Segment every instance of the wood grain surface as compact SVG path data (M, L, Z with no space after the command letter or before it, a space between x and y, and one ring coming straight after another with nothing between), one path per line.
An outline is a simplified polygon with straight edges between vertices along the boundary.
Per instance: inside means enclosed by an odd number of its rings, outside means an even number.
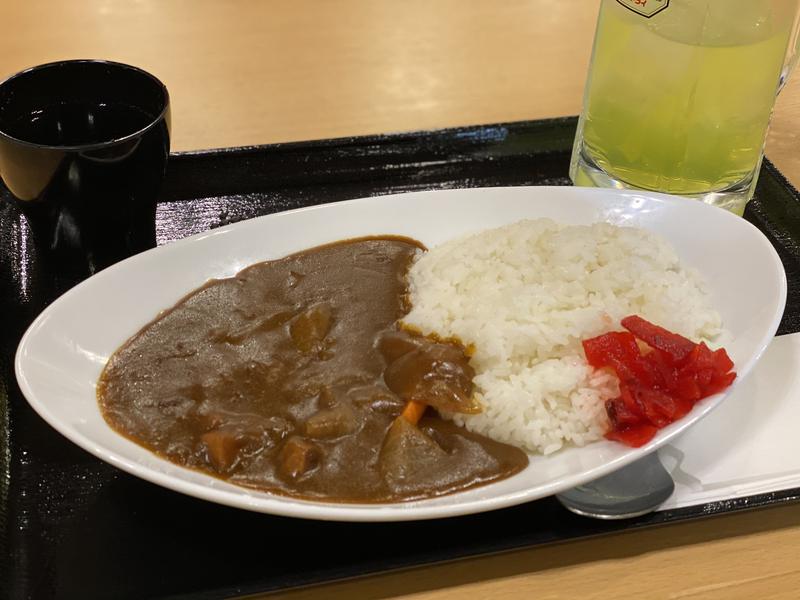
M3 0L0 40L0 78L38 63L67 58L105 58L135 64L153 72L167 84L173 99L174 150L182 150L424 129L578 114L599 0L227 0L38 0L25 3ZM413 598L421 600L460 598L616 599L728 599L732 598L797 599L800 595L800 506L789 506L418 569L290 592L288 598ZM766 153L795 185L800 185L800 76L793 79L778 99Z

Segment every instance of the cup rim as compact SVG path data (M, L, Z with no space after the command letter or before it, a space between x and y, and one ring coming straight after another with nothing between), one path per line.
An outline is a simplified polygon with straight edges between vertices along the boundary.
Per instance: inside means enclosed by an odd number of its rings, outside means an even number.
M139 67L121 62L102 59L65 59L36 65L15 73L0 81L0 88L18 78L37 71L64 65L85 64L89 63L103 65L135 71L147 77L160 88L164 96L164 105L160 113L156 116L145 126L127 135L102 142L98 142L86 144L63 145L40 144L14 137L0 129L0 139L4 139L33 148L52 150L70 151L102 149L126 142L139 137L162 121L169 110L170 98L168 90L165 84L151 73Z

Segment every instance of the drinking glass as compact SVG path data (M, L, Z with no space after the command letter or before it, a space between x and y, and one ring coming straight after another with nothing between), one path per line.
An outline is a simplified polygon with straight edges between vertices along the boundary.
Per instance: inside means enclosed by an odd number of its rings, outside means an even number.
M798 0L602 0L583 103L569 171L575 185L651 190L695 198L741 215L753 194L763 156L763 149L774 100L796 59Z

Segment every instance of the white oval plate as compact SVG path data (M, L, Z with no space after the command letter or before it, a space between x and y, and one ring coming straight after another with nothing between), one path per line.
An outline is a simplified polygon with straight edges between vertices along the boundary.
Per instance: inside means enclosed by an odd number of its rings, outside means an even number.
M16 357L16 375L27 401L52 427L83 448L120 469L167 488L218 503L278 515L342 521L385 521L425 519L475 513L514 505L558 493L611 472L655 450L695 423L723 400L723 393L700 402L688 416L664 429L647 445L636 450L606 441L560 451L548 457L532 456L528 469L502 482L439 498L399 504L343 504L295 500L242 488L163 460L113 431L103 420L96 401L95 384L107 359L125 340L158 314L210 278L230 277L245 266L332 241L365 235L396 234L416 238L431 247L460 234L507 224L525 218L549 217L564 223L585 224L601 221L642 227L661 234L674 245L685 265L700 269L734 341L726 345L738 372L737 384L747 375L776 332L786 300L786 278L781 262L768 240L751 224L727 212L696 202L657 194L581 188L519 187L420 192L354 200L280 213L216 229L134 256L88 279L59 298L36 319L22 339ZM730 444L736 444L736 432L731 432Z

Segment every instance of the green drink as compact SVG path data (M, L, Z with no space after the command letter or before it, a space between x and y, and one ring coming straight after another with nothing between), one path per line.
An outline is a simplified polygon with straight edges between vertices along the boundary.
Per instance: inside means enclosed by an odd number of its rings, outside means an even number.
M635 0L603 0L598 23L593 56L570 172L574 184L645 189L695 197L741 214L754 189L772 108L784 71L784 61L794 26L797 0L644 0L654 6L654 15L640 14L635 10L644 6Z

